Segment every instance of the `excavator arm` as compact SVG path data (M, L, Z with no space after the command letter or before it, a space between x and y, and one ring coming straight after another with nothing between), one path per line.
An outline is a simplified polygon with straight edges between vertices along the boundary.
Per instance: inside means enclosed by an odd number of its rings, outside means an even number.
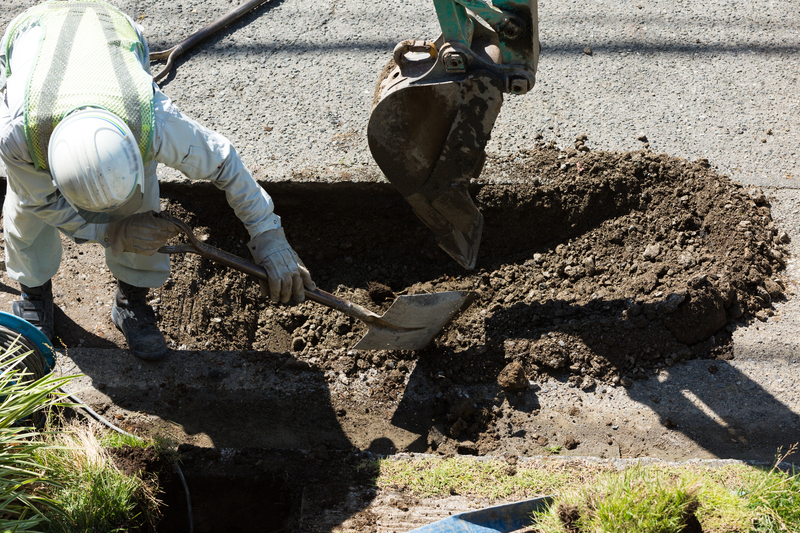
M475 268L484 220L468 192L469 181L480 176L486 157L485 148L502 105L504 93L523 95L533 88L540 49L536 0L495 0L490 4L481 0L433 0L443 34L434 41L404 40L395 47L392 58L382 72L378 82L367 132L371 153L384 174L409 203L422 222L433 231L440 247L466 269Z

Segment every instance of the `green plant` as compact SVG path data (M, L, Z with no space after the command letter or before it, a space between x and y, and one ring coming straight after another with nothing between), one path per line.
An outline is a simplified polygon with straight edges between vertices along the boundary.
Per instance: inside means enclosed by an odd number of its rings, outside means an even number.
M157 486L137 473L129 475L119 470L115 465L107 447L102 444L101 440L109 439L98 424L72 423L49 435L50 447L39 454L39 461L47 467L60 482L60 486L53 489L51 497L60 503L61 513L48 513L50 521L48 532L65 533L91 531L115 532L127 530L145 525L154 526L159 516L157 493ZM123 439L111 437L122 446L128 446L129 437ZM133 438L137 445L141 446L143 441Z
M792 531L800 531L800 474L793 467L791 474L782 471L777 467L785 458L796 451L798 445L794 444L783 456L779 455L776 459L775 465L767 472L756 469L749 472L738 492L745 501L747 508L754 512L753 531L766 533Z
M539 463L534 467L518 467L499 459L474 460L469 458L454 457L445 459L427 458L399 459L382 459L378 461L379 473L376 483L378 487L397 487L418 497L439 496L455 494L476 496L491 500L499 498L527 498L543 494L554 494L569 481L575 482L596 475L599 467L586 467L579 473L572 473L561 465L553 463Z
M545 446L544 448L548 453L553 454L559 454L562 449L562 445L554 445L550 446Z
M57 391L70 380L70 376L59 377L49 374L34 381L25 369L24 361L32 352L23 352L21 345L15 342L0 353L0 530L21 532L40 531L46 521L44 512L58 514L59 506L48 494L50 489L58 487L57 479L35 459L37 454L48 446L31 424L33 415L58 404L63 404L63 394Z
M693 517L698 505L695 488L684 478L672 475L666 471L637 465L620 472L601 475L594 484L568 490L551 505L548 511L536 517L542 532L580 531L586 533L613 531L623 531L631 533L679 533Z

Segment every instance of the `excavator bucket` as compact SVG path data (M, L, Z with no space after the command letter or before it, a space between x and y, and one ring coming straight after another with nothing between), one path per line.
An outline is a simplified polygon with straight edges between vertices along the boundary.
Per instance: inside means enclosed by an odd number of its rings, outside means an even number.
M462 266L470 270L475 266L483 225L483 217L473 202L468 190L470 179L480 176L485 160L485 147L502 103L502 93L493 83L491 78L471 76L461 80L407 87L387 93L374 108L368 127L369 145L374 158L388 179L411 205L415 213L434 233L439 246Z
M495 0L494 6L476 0L434 0L444 34L436 41L403 41L395 48L393 58L383 70L377 84L367 132L369 147L376 162L386 177L411 205L415 213L434 234L439 246L466 269L474 269L481 240L483 218L469 193L470 181L480 176L486 159L485 149L503 102L503 93L524 94L533 86L539 49L536 9L536 0ZM484 18L484 23L478 22L465 6Z

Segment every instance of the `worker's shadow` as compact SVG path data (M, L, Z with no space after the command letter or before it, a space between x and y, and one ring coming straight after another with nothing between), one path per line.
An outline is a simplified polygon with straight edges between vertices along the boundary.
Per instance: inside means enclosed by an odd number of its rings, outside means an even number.
M74 371L86 376L69 386L119 426L134 431L137 426L137 413L147 413L152 427L161 435L175 434L181 441L180 455L185 458L184 472L189 486L196 525L202 522L204 531L254 531L253 524L262 523L261 531L291 530L298 520L332 527L369 504L375 494L375 476L368 457L355 448L342 429L331 403L329 387L322 371L284 353L256 351L171 351L162 362L149 363L133 358L127 350L70 350ZM185 531L186 503L178 479L173 479L167 487L167 514L158 531ZM353 510L343 502L359 501L363 507ZM391 443L375 442L376 449L391 448ZM118 419L116 405L129 411ZM340 509L338 516L330 516L330 508Z
M53 342L56 347L69 349L86 345L95 348L114 349L119 348L116 344L106 339L101 335L87 330L73 320L56 305L54 309L55 338ZM8 280L4 275L4 280L0 282L0 293L5 294L7 302L2 311L11 313L12 302L20 297L20 292L18 285L15 287L4 282Z
M529 413L540 407L534 390L504 393L494 380L506 362L504 344L510 340L523 346L547 337L546 332L554 333L557 339L576 339L590 347L594 357L622 364L620 343L609 339L631 338L630 332L640 332L643 324L621 312L630 303L623 300L605 300L583 305L554 301L542 303L519 303L494 313L486 320L486 345L481 349L486 368L494 368L496 373L483 375L483 385L467 385L458 373L449 373L441 361L436 364L423 351L392 422L421 435L412 451L423 451L435 441L430 436L451 429L459 412L458 399L468 395L476 406L490 409L504 402L518 411ZM684 363L663 362L657 376L640 374L627 389L620 387L633 400L647 406L658 415L666 431L679 432L716 457L771 461L779 448L786 449L800 439L800 417L763 387L726 360L712 359L691 359ZM598 311L604 313L601 336L588 334L589 327L575 328L570 319L598 316ZM549 375L565 384L570 374L566 371L567 361L558 372L550 369ZM510 331L521 331L515 324L521 320L531 325L528 333L509 339ZM657 335L672 336L665 327L651 324ZM456 434L450 436L462 440L474 437L468 430L460 436L456 423ZM712 342L707 340L696 345L695 357ZM620 366L617 372L631 377L633 369ZM550 324L551 316L562 316L561 325ZM654 359L645 363L652 369L658 361L654 350ZM654 348L641 344L640 352ZM574 387L582 385L579 380L571 382ZM636 453L647 456L647 448ZM588 389L593 394L601 386ZM456 368L465 364L459 360ZM789 460L800 458L797 454Z

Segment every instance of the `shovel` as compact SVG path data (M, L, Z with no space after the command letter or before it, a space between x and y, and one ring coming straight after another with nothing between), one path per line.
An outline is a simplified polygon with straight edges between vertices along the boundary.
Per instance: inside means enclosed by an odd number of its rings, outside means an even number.
M368 326L368 331L353 348L360 350L418 350L424 348L468 301L475 297L475 293L470 291L452 291L428 294L399 296L382 316L359 305L319 289L312 291L304 290L306 298L362 321ZM200 241L187 224L162 211L158 216L175 224L188 238L191 243L160 247L159 252L168 254L183 253L195 253L210 260L261 279L268 280L267 274L263 267Z

